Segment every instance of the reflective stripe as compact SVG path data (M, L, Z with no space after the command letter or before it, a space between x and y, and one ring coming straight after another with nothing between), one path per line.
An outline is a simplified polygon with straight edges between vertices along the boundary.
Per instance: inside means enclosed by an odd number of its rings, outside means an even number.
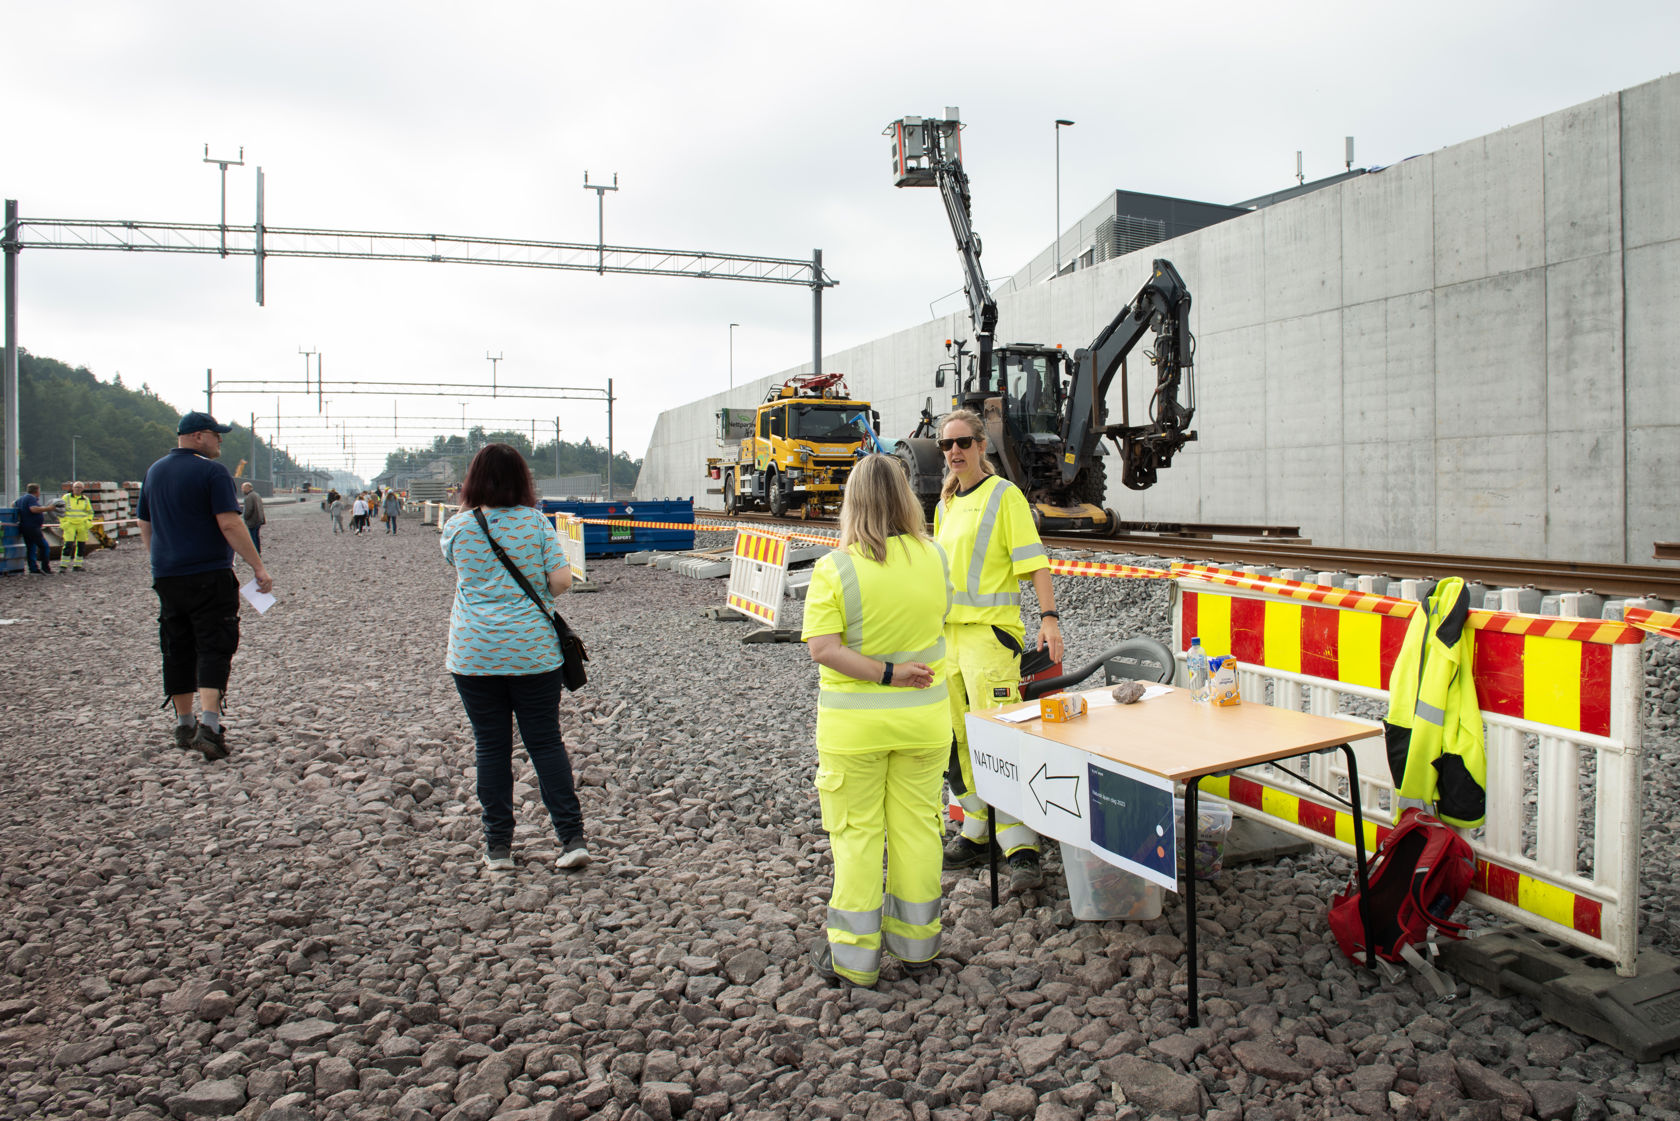
M880 950L862 947L831 941L830 946L834 966L857 973L871 976L878 973L880 961Z
M843 551L837 549L829 555L834 559L841 587L847 638L846 647L856 652L862 653L862 611L861 592L853 559Z
M1011 553L1011 560L1016 563L1036 557L1047 556L1047 551L1041 542L1035 544L1027 545L1014 549Z
M939 920L943 899L939 897L923 902L907 902L889 893L883 898L883 912L885 916L913 926L925 926ZM832 916L829 925L833 925Z
M928 961L938 956L941 943L941 936L938 932L928 937L912 938L889 931L883 935L886 950L902 961L915 963Z
M1001 480L993 488L981 516L971 556L966 584L964 591L971 596L979 596L986 552L995 529L996 519L1006 486ZM989 606L996 605L964 601L959 595L957 602L967 606ZM1019 595L1015 594L1014 603L1019 604Z
M1443 709L1429 704L1420 699L1415 704L1415 715L1430 724L1438 726L1444 726L1445 714Z
M940 558L944 575L946 588L946 616L948 617L952 606L953 592L950 576L949 558L942 546L937 541L933 541L934 546Z
M841 692L824 689L819 692L819 707L840 710L871 710L909 708L945 702L948 695L945 681L925 690L911 689L894 689L877 692Z
M882 911L878 909L871 911L846 911L830 906L827 912L827 928L841 930L851 934L861 936L876 934L881 928Z
M945 657L946 649L943 637L933 646L919 651L900 651L871 656L895 663L908 662L921 662L930 664Z
M1019 606L1022 600L1019 592L984 595L964 591L954 592L953 601L955 605L977 607L1006 606Z

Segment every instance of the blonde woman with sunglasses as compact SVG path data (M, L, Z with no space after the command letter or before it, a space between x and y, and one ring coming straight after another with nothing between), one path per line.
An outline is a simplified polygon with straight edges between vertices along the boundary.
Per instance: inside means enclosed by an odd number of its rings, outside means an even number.
M816 564L807 596L802 637L821 669L816 734L818 765L815 777L824 829L829 831L835 869L824 938L815 945L812 961L819 975L872 987L879 977L882 949L913 968L936 959L941 939L941 775L950 749L942 632L951 601L948 567L942 549L927 536L920 506L899 463L883 455L862 458L849 477L840 516L840 546Z
M1041 611L1036 645L1059 663L1064 652L1046 550L1034 524L1030 507L1020 489L996 474L988 459L984 423L973 411L959 409L945 416L938 441L948 469L934 518L935 536L951 562L954 599L945 630L952 745L947 778L965 813L961 832L944 850L945 869L969 868L987 861L988 815L997 811L996 838L1009 862L1011 887L1019 892L1038 888L1043 881L1038 836L1031 828L981 801L975 790L964 719L966 712L1019 702L1020 665L1024 639L1019 582L1031 578Z

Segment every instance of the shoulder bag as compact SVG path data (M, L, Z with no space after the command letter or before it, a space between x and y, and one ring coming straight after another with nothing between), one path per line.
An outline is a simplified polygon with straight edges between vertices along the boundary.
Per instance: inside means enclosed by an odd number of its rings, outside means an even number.
M586 685L587 677L583 663L589 660L586 649L580 638L568 625L557 610L550 612L525 576L495 540L482 510L474 508L474 515L494 553L525 593L544 614L550 615L558 640L562 657L561 680L567 690L575 691Z

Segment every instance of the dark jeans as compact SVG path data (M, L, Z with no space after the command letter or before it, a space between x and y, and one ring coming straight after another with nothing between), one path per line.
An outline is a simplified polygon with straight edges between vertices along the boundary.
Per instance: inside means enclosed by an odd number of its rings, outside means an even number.
M563 844L583 836L581 809L574 785L571 765L559 730L558 707L562 683L559 669L530 675L452 675L476 739L477 792L487 846L510 844L514 829L511 719L516 719L539 783L539 789L557 835Z
M19 528L25 543L25 556L30 572L50 571L50 549L43 532L40 528Z
M165 692L169 697L192 692L199 688L212 688L225 692L233 656L239 644L238 605L238 580L232 568L212 572L154 579L153 586L160 603L159 630Z
M259 554L261 553L260 532L262 526L247 526L253 542L253 546Z

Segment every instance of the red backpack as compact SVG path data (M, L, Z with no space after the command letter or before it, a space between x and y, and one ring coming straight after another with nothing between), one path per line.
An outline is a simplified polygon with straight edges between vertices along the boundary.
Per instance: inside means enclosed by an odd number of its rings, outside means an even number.
M1456 940L1467 927L1449 918L1474 881L1475 855L1469 843L1438 819L1414 807L1405 809L1398 823L1380 843L1370 864L1366 897L1371 946L1377 958L1401 963L1404 949L1429 937L1434 929ZM1329 926L1342 950L1350 959L1369 965L1356 885L1350 885L1349 891L1335 897L1328 913Z

